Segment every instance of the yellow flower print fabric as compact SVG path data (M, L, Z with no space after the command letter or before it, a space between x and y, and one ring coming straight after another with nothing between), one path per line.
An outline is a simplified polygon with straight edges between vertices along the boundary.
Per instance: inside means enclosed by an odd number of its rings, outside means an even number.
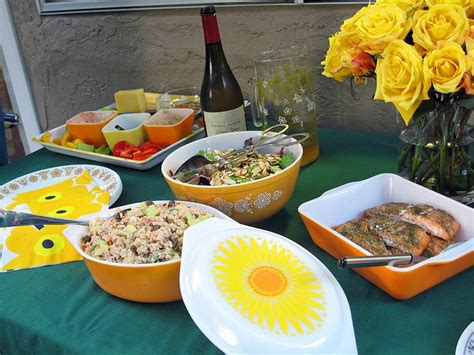
M95 183L92 177L86 171L80 175L49 186L17 194L7 206L1 206L7 209L59 218L75 219L108 209L109 199L109 193L100 189ZM0 229L0 236L3 236L3 243L1 271L7 271L80 260L81 257L67 239L67 225L34 225Z

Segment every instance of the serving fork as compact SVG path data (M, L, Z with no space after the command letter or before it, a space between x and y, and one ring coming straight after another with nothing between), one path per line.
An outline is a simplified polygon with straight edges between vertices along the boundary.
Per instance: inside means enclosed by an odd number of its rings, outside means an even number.
M74 220L58 218L25 213L8 210L0 209L0 227L13 227L17 226L38 225L58 225L71 224L87 226L89 225L89 221L83 220Z
M337 260L337 267L340 269L347 269L364 267L387 266L394 266L414 264L421 262L429 258L428 257L422 256L418 256L410 254L404 254L402 255L371 256L342 257ZM439 253L438 255L447 251L465 242L466 241L462 241L451 244Z

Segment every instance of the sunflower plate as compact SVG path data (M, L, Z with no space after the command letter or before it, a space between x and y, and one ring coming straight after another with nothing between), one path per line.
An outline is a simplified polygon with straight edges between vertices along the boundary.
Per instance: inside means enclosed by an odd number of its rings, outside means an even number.
M285 237L267 231L217 219L212 218L190 228L185 232L180 275L180 288L187 309L196 324L217 347L226 353L265 352L285 352L340 353L353 354L357 352L350 311L344 292L327 268L305 249Z

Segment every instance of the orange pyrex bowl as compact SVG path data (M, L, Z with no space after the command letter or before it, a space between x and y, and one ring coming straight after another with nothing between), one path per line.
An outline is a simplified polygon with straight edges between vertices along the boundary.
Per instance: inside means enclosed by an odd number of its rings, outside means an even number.
M194 110L183 108L171 108L158 111L144 122L144 129L150 141L165 147L170 145L182 139L191 134L194 121Z
M292 152L296 160L289 166L277 173L258 180L234 185L218 186L204 186L187 184L176 180L170 177L170 171L173 172L190 157L196 154L200 150L204 150L208 148L217 149L222 151L230 148L241 149L246 139L251 138L256 142L259 138L259 131L242 131L222 134L201 139L186 145L172 152L162 163L162 173L166 181L177 198L181 200L195 201L215 207L235 220L245 224L252 224L265 219L273 215L283 208L291 197L295 187L299 172L302 154L302 148L299 143L285 148L285 152ZM280 151L281 147L273 146L259 152L263 153Z
M70 234L75 236L70 241L83 258L90 273L97 285L107 292L117 297L131 301L153 303L168 302L180 300L181 296L179 285L180 260L172 260L160 263L144 264L133 264L115 263L101 260L86 253L82 250L81 243L81 237L86 231L88 227L73 226L76 230ZM190 202L181 202L190 206L195 207L208 212L214 216L223 219L232 220L217 210L208 206ZM138 205L141 203L136 203L116 208L119 209L127 209ZM111 209L100 215L109 216L113 215L116 209ZM155 203L166 203L169 201L155 201Z
M391 266L357 268L352 269L393 297L401 300L408 299L430 288L456 274L474 265L474 213L472 209L455 201L393 174L381 174L365 180L345 185L327 192L320 197L302 204L298 210L303 221L313 241L324 250L336 258L347 256L366 256L372 254L334 230L331 227L362 216L362 212L366 209L388 202L422 203L447 211L460 223L461 227L455 237L457 241L465 242L441 254L409 267L402 268Z
M101 130L107 123L117 115L117 112L109 111L86 111L78 114L66 121L66 125L69 132L74 138L78 138L82 140L86 143L97 147L107 143Z

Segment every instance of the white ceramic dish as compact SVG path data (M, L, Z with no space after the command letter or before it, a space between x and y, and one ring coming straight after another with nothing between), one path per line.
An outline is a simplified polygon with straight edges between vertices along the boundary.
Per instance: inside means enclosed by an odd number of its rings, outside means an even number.
M184 303L193 320L203 333L224 353L292 353L357 354L349 304L342 289L330 272L321 262L299 245L280 235L232 222L212 218L185 230L180 277L180 286Z
M196 139L204 137L204 128L198 128L193 130L192 134L158 152L147 159L146 160L138 161L107 155L99 154L61 146L52 143L48 143L41 141L41 137L44 133L33 138L34 141L40 144L47 149L53 152L104 163L140 170L147 170L161 163L172 151L181 146ZM63 125L54 129L50 130L51 134L51 140L62 137L67 127Z
M461 335L456 347L455 355L474 355L474 322L473 320L466 328Z
M49 168L38 171L19 177L0 186L0 206L8 203L16 194L33 190L57 183L81 174L86 170L94 180L98 187L110 193L109 207L118 199L122 192L123 186L119 175L111 169L105 167L94 165L67 165L63 166Z
M302 204L298 210L315 243L337 258L344 256L353 256L370 255L372 254L331 228L333 226L344 223L352 219L362 217L363 210L388 202L423 203L447 211L459 222L461 226L455 237L456 241L465 241L465 242L443 253L411 266L402 268L390 266L353 269L396 298L403 299L409 298L462 271L474 264L474 235L474 210L469 207L400 177L394 174L380 174L368 179L347 184L326 192L320 197Z

